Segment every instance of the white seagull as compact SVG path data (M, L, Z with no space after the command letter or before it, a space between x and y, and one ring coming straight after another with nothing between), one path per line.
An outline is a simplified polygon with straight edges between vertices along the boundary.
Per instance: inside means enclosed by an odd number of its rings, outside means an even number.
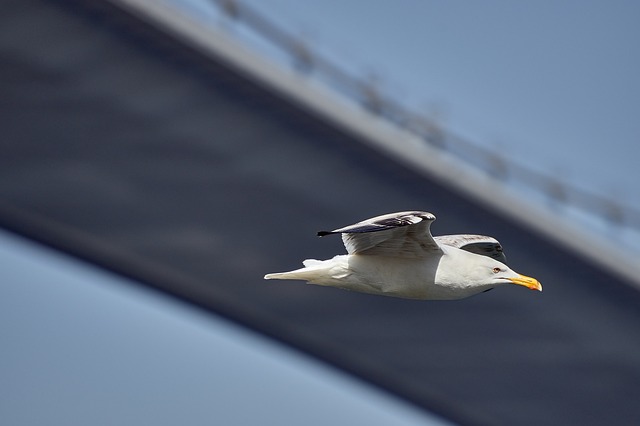
M308 283L367 293L412 299L433 300L449 300L465 298L505 284L517 284L533 290L543 291L539 280L516 273L505 264L506 259L500 244L495 238L478 235L449 235L432 237L429 226L436 219L432 213L420 211L407 211L383 215L331 231L319 231L318 236L340 233L348 254L336 256L328 260L306 259L303 268L288 272L267 274L264 279L304 280Z

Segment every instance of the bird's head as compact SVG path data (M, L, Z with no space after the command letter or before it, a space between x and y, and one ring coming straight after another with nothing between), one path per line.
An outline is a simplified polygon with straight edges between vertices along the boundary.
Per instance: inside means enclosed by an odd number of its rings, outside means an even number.
M491 258L484 256L476 255L474 259L474 274L478 284L494 287L506 284L514 284L522 286L532 290L542 291L542 286L537 279L520 274L516 272L503 263Z
M514 271L507 266L496 261L500 265L495 265L486 273L489 275L489 279L497 285L506 284L514 284L523 286L532 290L542 291L542 285L537 279L520 274Z
M441 280L449 282L452 287L465 288L467 293L472 294L507 284L514 284L526 287L532 290L542 291L542 286L538 280L518 273L503 263L490 257L472 253L456 249L447 249L449 255L444 257L443 261L450 263L448 268L444 268L446 276L441 276Z

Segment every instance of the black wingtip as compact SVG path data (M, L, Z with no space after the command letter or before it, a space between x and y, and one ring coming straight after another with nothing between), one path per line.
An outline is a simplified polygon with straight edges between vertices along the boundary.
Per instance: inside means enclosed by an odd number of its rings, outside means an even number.
M330 231L318 231L317 234L318 237L321 237L332 234L332 232Z

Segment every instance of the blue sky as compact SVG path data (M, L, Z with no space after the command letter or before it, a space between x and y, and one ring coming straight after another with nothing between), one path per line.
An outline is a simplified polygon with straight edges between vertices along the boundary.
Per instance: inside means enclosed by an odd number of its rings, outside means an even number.
M320 1L270 0L242 0L246 4L306 43L313 49L356 75L375 79L385 94L429 115L436 116L444 127L476 143L504 153L511 162L553 175L575 186L614 198L640 209L640 192L635 189L640 177L638 165L640 134L640 27L640 3L629 1L548 1L526 2L489 1L479 2L410 0L332 0ZM194 10L202 16L205 8L215 2L207 0L168 0L174 3L202 6ZM620 232L627 245L640 247L638 232ZM268 51L256 43L258 50ZM608 225L600 223L606 233Z
M249 4L323 52L365 75L376 75L386 92L428 112L433 111L441 115L446 126L477 142L503 150L515 160L564 177L584 186L607 193L618 191L640 206L640 194L633 190L640 176L637 165L640 137L640 81L640 26L636 24L640 13L640 4L628 1L511 2L501 1L469 2L335 0L319 2L284 0L246 0Z

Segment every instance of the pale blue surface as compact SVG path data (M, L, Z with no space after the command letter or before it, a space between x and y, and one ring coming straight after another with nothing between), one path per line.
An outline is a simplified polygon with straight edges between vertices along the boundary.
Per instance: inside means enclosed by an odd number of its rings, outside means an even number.
M512 2L494 0L475 2L413 0L338 0L316 1L279 0L237 0L241 4L246 4L342 67L361 77L373 76L385 94L433 117L438 117L444 127L476 143L504 153L514 167L525 166L630 206L640 209L640 192L636 188L640 178L637 160L640 156L640 34L640 3L629 0L602 1ZM193 15L225 27L266 55L274 57L274 50L215 13L217 9L212 0L164 0L187 8ZM570 208L558 208L558 212L607 239L615 226L605 220L589 217ZM623 228L614 230L618 244L640 251L640 229ZM550 203L520 185L512 184L514 190L534 203Z
M565 177L579 184L607 193L614 189L640 207L640 194L635 190L640 174L636 161L640 153L640 78L640 3L631 1L506 2L497 0L477 2L407 0L402 1L382 0L331 0L320 2L288 0L244 0L250 5L294 34L299 34L312 46L340 60L340 65L359 68L362 74L372 73L380 77L381 85L391 96L425 109L442 110L446 126L464 134L474 141L505 150L513 159Z
M318 425L341 424L366 425L443 425L448 424L328 367L221 319L205 314L171 299L133 285L123 279L28 242L0 230L0 334L2 345L0 356L0 422L4 425L268 425Z

